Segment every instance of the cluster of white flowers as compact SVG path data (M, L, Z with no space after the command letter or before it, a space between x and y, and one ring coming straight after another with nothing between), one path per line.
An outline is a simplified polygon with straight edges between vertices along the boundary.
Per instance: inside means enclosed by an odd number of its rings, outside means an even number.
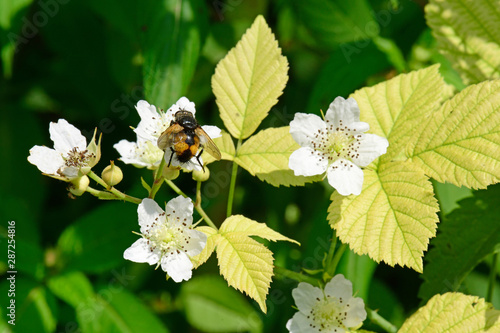
M330 105L323 119L316 115L312 114L297 113L290 125L290 132L293 138L302 147L292 153L289 160L289 167L293 170L295 175L310 176L326 173L329 184L337 190L340 195L360 194L364 177L363 172L360 167L364 167L368 165L375 159L386 152L389 143L385 138L372 134L363 134L369 130L369 125L359 119L360 111L356 102L352 97L346 100L338 96Z
M367 314L365 309L363 300L357 297L353 297L352 283L341 274L337 274L325 286L324 290L303 282L299 283L298 287L291 292L299 311L288 321L286 326L289 331L293 333L342 333L359 327L366 318Z
M138 125L134 130L137 136L137 142L130 142L126 140L119 141L114 147L121 155L120 159L127 164L132 164L137 167L146 167L153 170L159 167L161 160L164 156L168 164L173 151L168 151L164 152L158 147L157 142L159 137L171 124L175 117L175 113L181 110L188 111L195 115L195 104L185 97L181 97L178 101L165 111L161 110L158 112L156 107L143 100L139 101L135 107L141 119ZM180 163L174 153L174 157L171 161L171 167L182 167L185 171L202 170L202 169L195 157L185 163ZM221 136L221 131L217 126L203 125L203 130L213 139ZM201 157L199 162L203 163Z

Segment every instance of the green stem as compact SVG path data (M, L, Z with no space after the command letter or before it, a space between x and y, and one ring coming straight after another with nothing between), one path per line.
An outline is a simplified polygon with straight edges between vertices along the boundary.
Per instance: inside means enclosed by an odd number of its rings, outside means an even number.
M165 160L163 157L158 168L155 173L153 185L150 192L148 198L153 199L163 183L164 179L162 175L163 169L165 164Z
M342 257L342 256L347 248L347 246L346 244L342 244L336 252L332 260L327 268L327 273L331 276L333 277L334 275L339 262Z
M109 186L98 176L92 171L88 172L88 176L106 189L106 190L114 195L116 200L122 200L130 202L137 204L140 204L143 200L132 196L130 196L120 191L113 187ZM111 198L105 198L102 194L98 197L104 199L111 200ZM91 191L87 191L92 194L92 190L96 191L98 190L91 189ZM101 192L103 191L99 191L97 192Z
M86 192L87 192L100 199L105 200L116 200L121 199L116 197L114 194L105 191L101 191L88 186L86 190Z
M229 191L228 196L227 209L226 216L228 217L232 215L232 209L234 197L235 188L236 184L236 178L238 170L238 164L233 161L231 178ZM235 156L236 157L238 151L241 145L242 140L240 139L239 138L237 145Z
M496 269L498 257L498 253L494 253L493 255L491 267L490 271L488 288L486 297L486 301L491 303L493 298L494 288L496 281Z
M198 202L194 203L194 207L197 211L202 217L207 224L216 230L218 230L218 229L213 222L208 216L201 206L201 199L200 202ZM178 187L174 184L171 180L165 179L165 183L171 187L177 194L182 196L186 198L188 198L188 196Z
M373 310L366 307L367 315L368 318L375 324L387 332L392 333L396 333L398 328L377 313L379 312Z
M334 256L337 240L336 233L334 229L331 242L328 254L325 262L327 270L331 263L333 259L333 254Z
M305 282L318 287L322 287L322 284L320 280L313 277L289 270L285 268L277 266L273 267L275 273L278 278L287 278L295 280L299 282Z

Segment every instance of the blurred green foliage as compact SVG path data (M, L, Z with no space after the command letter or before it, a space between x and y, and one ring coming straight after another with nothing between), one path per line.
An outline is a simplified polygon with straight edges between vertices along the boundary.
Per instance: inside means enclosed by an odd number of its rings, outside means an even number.
M293 314L291 291L296 285L295 281L274 279L268 298L268 314L261 314L256 304L232 289L219 276L214 257L194 272L193 280L181 285L165 280L165 273L147 265L125 262L121 253L137 238L130 231L138 231L136 208L131 203L101 202L88 194L74 200L67 195L66 184L43 176L26 159L33 145L51 146L48 130L49 122L64 118L78 127L89 140L95 127L102 133L102 159L95 169L99 172L119 154L111 147L121 139L136 140L129 126L136 126L139 120L133 105L142 97L164 110L184 95L196 103L199 122L223 127L211 91L210 80L217 63L238 40L259 13L265 16L290 64L289 83L279 101L260 128L286 126L296 112L321 113L336 96L347 96L358 88L388 79L401 72L421 68L439 61L444 79L461 90L464 86L445 58L439 55L423 15L424 1L358 0L354 1L228 0L91 1L71 0L3 0L0 4L0 39L1 55L0 106L3 117L0 123L1 174L0 205L2 253L6 253L7 221L16 221L16 294L17 314L15 331L22 332L113 332L169 331L173 332L226 331L284 332L286 322ZM266 224L285 235L301 242L301 247L285 243L269 245L275 256L275 264L297 271L302 267L311 270L319 269L328 249L332 232L325 219L331 188L320 183L310 184L302 188L275 188L259 181L240 169L234 211ZM371 308L381 308L380 313L397 325L419 306L418 291L422 281L418 274L407 269L387 267L349 252L339 266ZM224 220L231 165L221 161L211 166L212 177L203 187L203 206L215 222ZM124 180L118 187L127 193L141 197L147 192L140 186L140 176L151 182L151 173L118 163L124 172ZM457 189L449 187L437 192L441 203L446 203L449 212L464 194ZM470 282L472 290L485 290L485 272L478 270ZM175 181L189 195L194 194L195 184L187 174ZM176 195L164 187L157 198L159 202L168 200ZM2 303L0 329L7 327L6 306ZM0 292L4 300L9 286L3 277ZM6 254L0 260L1 273L7 272ZM219 323L209 313L224 313ZM458 210L447 223L457 219ZM466 201L462 211L472 205Z

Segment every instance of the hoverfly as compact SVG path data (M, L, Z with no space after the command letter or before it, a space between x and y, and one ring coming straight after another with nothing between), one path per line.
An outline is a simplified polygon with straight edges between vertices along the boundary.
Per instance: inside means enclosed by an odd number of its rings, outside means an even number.
M190 111L180 110L175 113L175 118L167 129L158 137L157 146L165 152L169 147L172 152L168 163L168 167L171 165L172 159L175 153L179 162L184 163L188 162L194 156L204 171L204 167L199 158L205 149L217 160L221 160L221 153L216 145L209 136L198 123Z

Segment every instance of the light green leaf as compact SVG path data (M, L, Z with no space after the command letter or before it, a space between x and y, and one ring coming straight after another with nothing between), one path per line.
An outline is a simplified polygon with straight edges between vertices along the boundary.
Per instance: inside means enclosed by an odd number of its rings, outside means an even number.
M370 39L378 35L380 29L378 24L371 14L372 9L367 0L353 0L349 1L337 0L314 0L310 1L300 1L296 2L297 10L303 24L310 29L312 36L318 40L322 45L332 48L337 46L342 43L346 43L354 41Z
M401 75L371 87L360 89L351 95L357 102L361 110L360 119L370 125L370 132L387 138L390 144L386 154L381 157L382 160L387 161L403 155L410 145L414 145L414 141L425 127L426 120L436 111L447 98L451 96L451 90L445 83L439 73L438 64L424 69Z
M284 236L270 228L264 223L260 223L253 220L249 219L242 215L232 215L222 224L219 232L222 234L228 233L237 234L248 236L257 236L267 240L274 241L287 241L295 243L299 245L301 244L294 240Z
M261 180L265 181L274 186L278 186L282 185L287 186L300 186L306 183L321 180L322 175L310 177L300 176L295 176L293 171L288 166L290 156L292 152L300 148L300 147L293 139L289 132L289 126L267 129L261 131L246 141L238 150L235 160L236 163Z
M480 0L474 1L452 0L431 0L425 8L427 21L438 43L438 48L452 63L454 67L460 74L465 84L477 83L489 79L500 78L500 0Z
M268 228L265 224L253 221L241 215L233 215L226 219L221 226L217 243L217 256L221 273L231 286L246 293L258 303L262 311L266 312L267 308L265 302L273 273L273 256L271 251L262 244L249 237L250 236L258 236L262 238L275 241L280 240L294 241Z
M288 61L282 54L274 35L262 16L258 16L239 42L218 64L212 79L212 87L223 122L232 136L238 139L244 139L250 136L257 128L261 122L267 115L272 106L276 104L278 98L282 93L287 81Z
M426 301L433 295L445 291L457 291L464 279L476 265L480 263L488 255L494 252L496 247L500 242L500 225L497 220L500 215L500 185L492 186L486 191L477 191L473 198L468 198L459 202L461 207L455 210L445 218L441 226L439 236L432 241L433 246L427 255L423 278L425 282L420 286L419 297Z
M262 321L256 311L241 294L229 287L223 279L217 276L204 276L202 277L196 277L181 285L181 300L185 307L185 311L188 322L194 327L204 332L240 332L244 331L257 332L262 332Z
M246 293L257 302L264 313L268 310L265 302L273 273L273 260L272 252L266 247L260 243L248 237L237 234L228 233L221 236L217 245L217 256L221 273L231 286Z
M420 169L407 162L393 162L380 165L377 171L364 169L364 181L361 195L344 197L335 192L331 196L332 203L328 210L328 219L342 242L347 243L356 254L367 254L377 262L383 261L392 266L396 264L409 267L421 273L423 266L422 259L423 253L428 247L429 239L435 235L437 226L438 218L436 214L438 207L437 201L434 197L431 183Z
M493 80L474 85L468 87L448 101L426 122L425 130L419 137L415 144L414 149L407 152L413 162L424 170L426 174L440 182L448 182L458 186L466 186L472 188L484 188L489 185L500 181L500 80Z
M207 242L204 248L201 253L196 256L190 258L195 268L200 266L207 261L215 249L216 243L218 239L218 231L211 227L207 226L196 227L196 230L200 231L207 235Z
M233 140L230 134L224 131L223 131L221 137L213 139L214 143L216 144L219 149L221 153L221 159L226 160L233 161L235 154L235 148ZM203 161L206 165L215 161L215 158L207 152L204 151L203 156L202 154Z
M476 296L470 296L459 293L447 293L443 295L437 295L430 299L428 303L409 318L405 322L398 333L410 333L458 332L462 333L475 332L497 332L500 328L500 311L494 309L492 305L487 303L483 299Z
M147 2L135 8L140 10L142 18L149 18L142 23L145 30L141 32L141 41L144 59L143 69L145 96L150 103L166 109L184 95L193 76L203 42L207 33L208 23L206 11L206 4L201 0L188 0L184 1L167 0Z

